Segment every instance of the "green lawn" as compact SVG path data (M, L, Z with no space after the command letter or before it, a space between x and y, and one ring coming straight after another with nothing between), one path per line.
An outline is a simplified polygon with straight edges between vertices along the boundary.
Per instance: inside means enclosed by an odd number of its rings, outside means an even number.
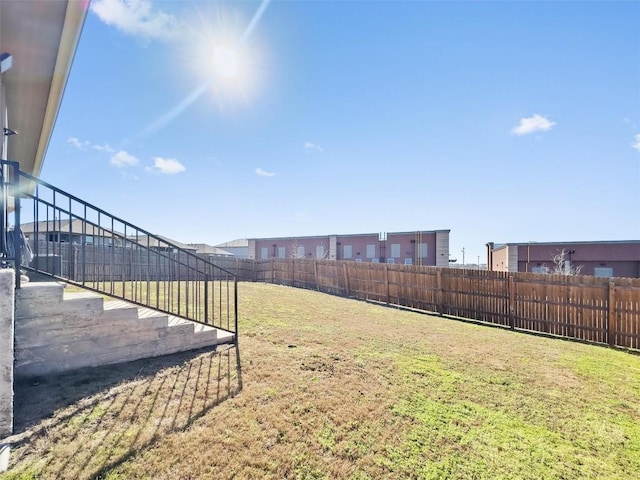
M12 453L13 470L0 478L194 479L198 478L385 479L494 479L498 478L531 479L637 478L640 471L640 357L634 354L572 342L529 335L373 305L282 286L242 283L240 289L240 347L211 352L200 352L75 373L18 386L16 394L24 406L16 412L18 428Z

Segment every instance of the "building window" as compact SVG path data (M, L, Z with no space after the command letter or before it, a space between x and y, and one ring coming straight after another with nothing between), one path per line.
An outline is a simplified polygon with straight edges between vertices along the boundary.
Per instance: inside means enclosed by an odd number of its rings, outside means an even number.
M362 258L356 258L355 261L357 263L362 263Z
M351 259L352 257L352 245L344 245L343 250L343 258L346 259Z
M296 258L304 258L305 256L305 249L304 245L299 245L297 246L296 247Z
M261 250L261 259L268 259L268 247L262 247Z
M278 247L278 258L282 258L281 259L286 257L286 247Z
M418 257L421 258L427 258L428 254L428 244L426 243L419 243L418 246Z
M536 266L531 268L531 272L534 273L539 273L544 274L548 273L548 268L545 266Z
M325 258L325 249L324 245L317 245L316 248L316 258L320 258L321 259Z
M387 264L394 264L395 262L394 258L388 258L387 260Z
M391 257L396 258L400 258L401 255L400 244L391 244Z
M375 244L371 245L367 245L366 248L366 257L371 259L376 257L375 250Z
M379 263L379 259L378 258L374 258L370 261L372 261L372 263Z
M412 265L413 263L413 262L412 258L409 257L404 259L404 264L407 265Z
M610 267L595 267L594 270L594 276L599 277L613 277L613 269Z
M49 233L48 236L48 241L51 242L55 242L68 243L69 241L69 235L67 234Z

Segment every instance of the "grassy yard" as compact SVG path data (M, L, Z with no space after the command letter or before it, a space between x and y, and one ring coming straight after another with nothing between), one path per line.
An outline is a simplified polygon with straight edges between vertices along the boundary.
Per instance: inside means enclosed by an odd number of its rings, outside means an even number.
M240 347L190 353L31 381L17 386L17 435L13 437L12 470L0 478L214 479L483 479L509 478L518 479L636 479L640 470L640 356L609 349L513 332L382 307L313 292L272 285L242 283L240 289Z

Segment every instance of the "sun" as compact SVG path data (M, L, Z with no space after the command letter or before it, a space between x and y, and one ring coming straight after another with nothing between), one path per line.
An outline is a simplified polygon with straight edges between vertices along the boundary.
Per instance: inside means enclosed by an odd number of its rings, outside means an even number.
M237 78L240 71L239 59L236 50L225 46L214 47L212 60L214 72L219 76L224 78L233 79Z
M198 14L188 22L191 26L189 35L184 38L184 53L183 57L188 68L185 78L199 86L197 89L208 96L225 109L235 104L249 105L258 94L264 79L264 51L262 47L263 41L255 29L251 35L247 33L252 22L238 10L219 6L207 5L198 10Z

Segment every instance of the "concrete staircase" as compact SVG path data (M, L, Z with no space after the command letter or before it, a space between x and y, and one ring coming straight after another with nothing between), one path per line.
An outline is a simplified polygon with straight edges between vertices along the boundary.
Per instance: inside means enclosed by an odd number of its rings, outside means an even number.
M64 292L63 284L48 282L26 284L16 292L15 337L15 377L28 377L72 370L79 368L113 364L196 349L234 341L234 335L226 331L202 325L119 300L105 300L102 296L89 292Z

